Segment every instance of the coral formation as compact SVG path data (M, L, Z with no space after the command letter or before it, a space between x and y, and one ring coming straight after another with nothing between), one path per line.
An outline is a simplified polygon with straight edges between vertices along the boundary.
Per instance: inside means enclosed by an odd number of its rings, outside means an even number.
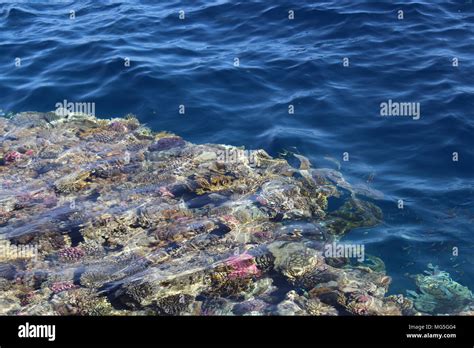
M251 155L227 158L224 154L242 150L230 146L211 144L195 145L167 132L155 133L142 125L131 115L120 119L104 120L85 115L73 114L66 118L50 113L30 113L19 114L10 119L1 119L0 136L0 234L9 253L0 254L0 314L17 315L274 315L393 315L466 311L472 296L468 289L452 281L445 273L438 271L416 278L420 292L412 300L394 295L386 296L390 280L380 259L373 258L364 263L351 263L346 258L327 258L323 252L324 244L336 241L352 228L373 226L382 220L381 210L373 204L357 198L361 191L350 186L338 172L313 169L307 158L297 155L301 165L297 169L281 158L273 158L261 149ZM328 211L328 199L341 196L340 187L353 193L336 211ZM28 248L30 254L18 254L19 247Z
M421 312L429 314L453 314L465 311L470 307L474 306L474 294L466 287L453 280L447 272L441 270L436 266L429 264L428 269L424 274L419 274L414 277L418 292L408 291L409 297L413 302L416 309Z

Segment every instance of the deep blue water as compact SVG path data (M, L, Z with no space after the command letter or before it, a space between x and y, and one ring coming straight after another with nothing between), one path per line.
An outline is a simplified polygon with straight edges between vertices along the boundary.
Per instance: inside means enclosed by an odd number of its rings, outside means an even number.
M385 222L375 228L354 230L344 239L366 244L366 252L382 257L393 280L391 291L397 293L414 286L407 274L420 273L430 262L450 272L453 278L474 290L474 114L474 5L471 0L414 3L409 1L371 2L357 1L243 1L170 1L157 4L150 2L29 2L0 4L0 107L3 113L26 111L51 111L59 101L95 102L97 116L108 117L133 113L155 130L172 131L195 143L225 143L263 149L274 155L285 150L295 151L308 157L316 167L335 167L334 163L323 158L329 156L340 161L342 173L351 184L364 183L384 193L384 199L375 201L384 210ZM420 102L421 117L418 121L408 117L381 117L379 104L389 99L402 102ZM397 209L397 199L404 199L405 209ZM452 162L452 152L459 152L459 162ZM452 256L452 247L459 247L459 256ZM184 116L178 113L180 104L186 107ZM290 103L296 109L294 114L287 113ZM21 58L21 67L14 66L16 57ZM130 67L123 66L125 57L130 58ZM179 18L179 10L185 10L185 20ZM288 19L289 9L294 11L295 19ZM349 67L343 67L343 58L349 58ZM349 161L342 161L344 152L349 152ZM404 20L397 19L399 9L403 11ZM239 58L241 66L234 66L234 58ZM74 10L76 18L70 20L70 10ZM453 66L453 58L458 58L459 66Z

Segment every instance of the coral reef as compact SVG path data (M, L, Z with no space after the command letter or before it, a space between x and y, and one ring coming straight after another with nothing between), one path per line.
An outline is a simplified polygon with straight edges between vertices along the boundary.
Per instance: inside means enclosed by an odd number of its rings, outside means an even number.
M134 116L108 120L77 114L68 117L30 112L1 120L0 135L0 236L6 247L0 257L0 314L15 315L309 315L406 315L445 312L451 302L450 313L465 311L471 293L441 272L419 277L417 283L421 293L411 299L386 295L390 281L381 260L374 258L364 263L352 263L343 258L328 258L323 253L324 244L336 241L352 228L373 226L382 220L381 210L373 204L359 199L360 192L353 188L336 172L313 169L307 158L297 155L300 165L297 169L281 158L273 158L262 150L254 151L252 158L245 156L225 157L230 153L240 150L231 146L212 144L195 145L167 132L156 133L140 124ZM335 211L328 212L328 198L340 196L341 187L354 193Z

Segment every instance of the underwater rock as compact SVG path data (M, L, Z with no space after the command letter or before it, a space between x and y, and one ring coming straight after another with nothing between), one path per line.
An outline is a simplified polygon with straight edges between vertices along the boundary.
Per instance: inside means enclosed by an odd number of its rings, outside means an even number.
M15 266L11 264L7 263L0 263L0 278L4 278L7 280L13 280L16 274L17 274L17 270Z

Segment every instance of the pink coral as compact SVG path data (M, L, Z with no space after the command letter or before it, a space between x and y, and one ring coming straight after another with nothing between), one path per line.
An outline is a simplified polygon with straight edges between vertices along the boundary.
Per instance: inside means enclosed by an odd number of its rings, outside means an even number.
M232 215L224 215L223 217L222 215L222 219L225 223L229 224L234 227L239 225L239 220Z
M354 308L353 312L358 315L368 315L369 312L367 308L362 306L360 307L358 307Z
M43 203L45 206L46 207L54 207L58 203L58 199L56 195L52 194L50 195L44 195L43 198Z
M360 303L365 303L370 301L371 299L371 297L367 295L361 294L356 297L356 301Z
M4 160L5 162L10 163L15 161L21 158L21 154L19 152L15 151L11 151L6 154L5 153Z
M160 196L165 197L169 197L173 198L175 197L173 193L169 191L169 189L165 186L163 186L159 188L158 191L160 195Z
M57 283L53 283L50 288L55 294L72 289L76 289L74 288L78 287L71 282L55 282Z
M253 256L247 253L244 253L239 255L232 257L226 260L225 264L231 267L232 271L229 275L229 278L245 278L251 276L259 275L259 271L257 267Z
M270 239L272 236L272 232L270 231L256 231L258 232L254 232L254 236L260 239L267 240L265 239Z
M267 206L269 204L268 200L263 197L259 195L259 196L256 197L256 201L260 204L264 206Z
M65 261L75 261L79 260L85 256L85 252L79 247L67 247L67 248L60 250L58 254L59 259Z

